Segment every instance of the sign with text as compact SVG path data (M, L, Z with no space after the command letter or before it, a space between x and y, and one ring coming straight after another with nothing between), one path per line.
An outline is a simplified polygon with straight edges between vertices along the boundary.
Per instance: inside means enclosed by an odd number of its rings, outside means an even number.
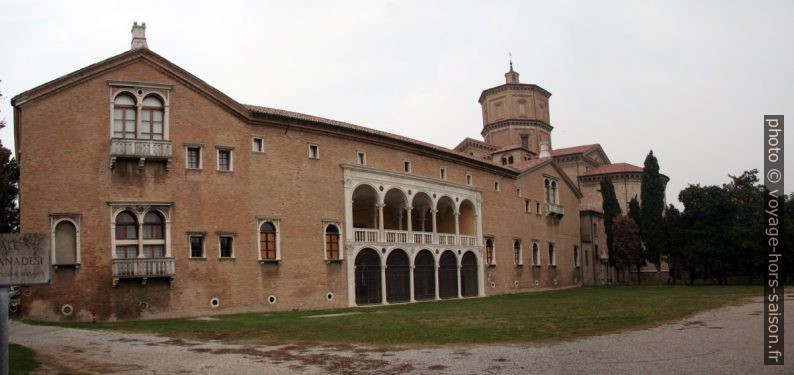
M24 234L0 233L0 287L34 285L50 284L50 251L48 238L42 234Z

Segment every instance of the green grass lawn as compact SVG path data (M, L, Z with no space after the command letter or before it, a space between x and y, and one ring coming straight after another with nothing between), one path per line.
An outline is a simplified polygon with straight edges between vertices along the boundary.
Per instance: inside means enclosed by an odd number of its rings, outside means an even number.
M405 344L422 345L475 343L524 343L556 341L630 329L643 328L686 317L696 312L737 302L754 295L762 295L762 286L618 286L614 287L589 287L555 291L527 293L480 298L376 307L260 314L239 314L218 316L218 320L201 320L179 319L136 321L92 324L88 323L42 323L76 328L117 330L135 332L149 332L177 338L263 343L311 343L334 344L357 343L392 346ZM305 318L314 315L351 312L358 314L320 318Z
M38 368L38 364L35 358L35 352L30 349L20 345L14 344L9 344L9 374L11 375L20 374L18 375L28 374Z

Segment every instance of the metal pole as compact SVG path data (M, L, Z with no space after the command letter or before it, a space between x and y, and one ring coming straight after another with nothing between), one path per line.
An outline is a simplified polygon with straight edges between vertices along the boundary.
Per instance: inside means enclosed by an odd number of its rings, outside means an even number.
M9 287L0 287L0 375L8 375L9 371L8 340L8 323L9 301L8 299L9 295Z

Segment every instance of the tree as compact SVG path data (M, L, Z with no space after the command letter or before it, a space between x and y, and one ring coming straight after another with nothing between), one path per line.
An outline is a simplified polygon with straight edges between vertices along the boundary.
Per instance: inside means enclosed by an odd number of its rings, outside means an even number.
M621 215L615 218L612 228L613 234L613 241L616 263L629 268L633 265L637 270L637 283L641 284L641 269L645 264L645 256L641 239L639 226L630 218L624 215Z
M644 161L644 167L642 175L641 196L641 231L642 239L646 249L648 260L655 264L658 271L660 269L661 259L660 255L665 247L665 232L663 218L662 214L665 207L665 199L666 178L660 174L658 162L651 150Z
M614 264L614 259L612 253L613 242L612 231L612 224L615 217L621 214L621 209L616 196L613 183L610 178L605 178L600 183L600 189L602 197L602 208L604 215L604 226L607 238L607 247L609 254L609 263Z
M725 249L727 258L731 259L734 266L742 266L748 277L748 281L752 281L754 275L761 272L761 267L766 262L764 243L764 212L762 208L764 204L764 190L757 177L758 169L743 172L740 176L729 175L732 181L722 186L735 210L733 227L728 234L731 238L732 247Z
M637 225L641 227L642 218L641 217L641 211L640 204L635 195L630 201L628 207L628 217L632 219Z
M3 146L0 140L0 233L18 232L19 228L19 210L17 206L19 170L15 159L11 157L11 151ZM6 126L5 119L0 119L0 130ZM0 92L0 99L2 95Z
M733 258L727 250L733 248L732 239L726 232L734 229L735 215L735 207L731 202L725 189L719 186L710 186L690 185L679 193L679 200L684 204L685 208L680 225L684 232L686 261L690 268L690 284L694 282L697 275L695 271L699 268L702 272L704 279L709 279L717 278L722 285L727 282L722 265ZM715 264L719 266L718 273L713 273Z
M674 206L671 203L667 208L665 213L664 220L666 232L666 242L667 246L664 254L668 260L669 268L668 283L675 285L685 267L683 247L685 246L685 238L683 232L684 228L681 220L681 212Z

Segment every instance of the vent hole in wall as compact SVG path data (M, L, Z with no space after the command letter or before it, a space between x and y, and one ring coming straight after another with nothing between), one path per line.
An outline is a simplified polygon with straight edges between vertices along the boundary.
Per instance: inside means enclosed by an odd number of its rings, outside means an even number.
M150 306L148 302L140 302L139 307L141 311L146 311Z
M71 316L74 311L72 305L68 304L64 304L61 309L61 313L65 316Z
M277 299L275 295L271 295L267 297L267 302L272 305L276 303L277 301Z
M213 308L217 308L220 306L220 302L219 298L215 297L213 297L210 302L210 306Z
M334 297L334 293L330 292L329 291L326 295L326 300L330 302L331 301L333 301Z
M496 286L496 284L493 280L490 284L491 288L495 288Z

